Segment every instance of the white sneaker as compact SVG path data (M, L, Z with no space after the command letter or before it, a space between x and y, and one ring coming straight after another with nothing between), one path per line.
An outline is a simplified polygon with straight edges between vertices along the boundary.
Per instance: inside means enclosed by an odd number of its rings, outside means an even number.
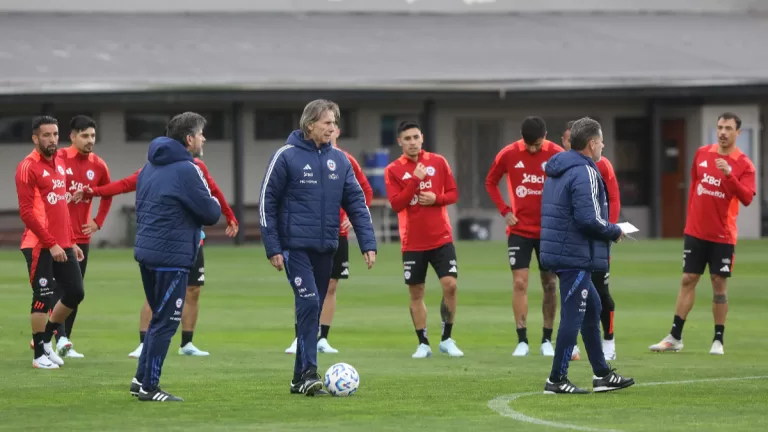
M285 351L286 354L296 354L297 348L297 339L295 338L289 347Z
M321 338L323 339L318 340L317 347L317 352L322 353L338 353L338 350L330 346L329 343L326 338Z
M529 348L528 344L524 342L520 342L517 346L512 355L515 356L527 356L529 353Z
M715 355L723 355L724 353L724 349L723 344L719 341L715 340L712 344L711 351L710 349L710 354Z
M203 351L199 349L190 342L187 343L187 344L179 348L178 353L179 355L192 356L209 356L209 352Z
M33 360L32 364L33 368L42 369L56 369L60 366L51 361L46 355L43 355L38 358Z
M575 345L573 349L571 357L571 361L576 361L580 360L580 350L578 346L579 345Z
M465 354L460 350L459 350L454 340L450 338L443 341L441 341L439 345L439 352L448 354L451 357L461 357Z
M671 335L667 335L663 340L656 344L649 347L650 350L654 352L662 352L671 351L675 352L680 351L683 347L682 340L677 340Z
M67 337L63 337L58 339L56 346L56 350L58 354L62 357L67 357L67 355L72 348L73 344Z
M541 345L540 350L541 355L550 357L554 357L554 348L551 342L550 341L546 341Z
M602 346L604 354L604 359L607 361L617 360L616 359L615 340L602 340Z
M420 344L417 349L415 353L412 356L412 358L426 358L431 357L432 353L431 347L428 345L424 344Z
M48 342L43 345L45 357L46 355L50 361L60 366L64 365L64 361L56 352L53 348L52 343Z
M139 358L141 355L143 348L143 343L140 343L138 347L135 350L130 353L129 352L129 357L134 358Z
M86 357L82 354L76 351L73 348L69 350L65 357L68 358L82 358Z

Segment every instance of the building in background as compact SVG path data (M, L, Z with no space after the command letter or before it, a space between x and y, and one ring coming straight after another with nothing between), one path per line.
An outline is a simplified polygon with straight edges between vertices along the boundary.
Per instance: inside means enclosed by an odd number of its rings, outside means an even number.
M503 222L484 190L484 176L500 147L519 138L519 124L526 115L540 115L548 122L550 139L559 142L565 122L588 114L603 123L607 156L612 160L620 183L624 220L629 220L650 237L680 237L684 223L690 162L697 147L710 143L718 113L733 110L745 120L739 145L753 160L759 173L758 201L740 212L740 237L755 238L763 234L764 170L768 157L759 150L768 137L762 126L768 107L768 59L759 54L768 36L768 1L583 1L575 12L571 2L555 1L542 6L523 1L441 0L377 1L307 0L290 2L229 0L185 2L185 10L166 9L163 2L134 0L129 14L118 1L72 0L66 3L5 1L0 8L0 169L9 174L30 149L30 120L35 114L52 113L65 125L74 114L90 114L99 122L97 153L109 163L113 179L129 175L144 164L148 141L161 133L170 116L183 110L197 110L209 120L204 160L244 223L242 241L258 239L258 191L268 158L296 125L305 102L322 96L342 105L342 146L363 162L368 154L384 148L392 159L400 153L393 136L398 119L418 117L424 124L427 148L444 154L453 167L460 187L460 202L451 208L454 223L473 218L491 220L491 238L504 238ZM116 197L110 217L94 241L119 246L129 238L133 196ZM21 225L12 186L0 190L0 243L16 246ZM372 211L382 239L396 234L394 217L381 199ZM68 132L62 127L62 146L67 145Z

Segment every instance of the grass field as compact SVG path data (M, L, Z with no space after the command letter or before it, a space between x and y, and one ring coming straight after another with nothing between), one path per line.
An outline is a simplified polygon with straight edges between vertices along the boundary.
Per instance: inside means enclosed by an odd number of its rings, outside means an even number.
M86 296L72 337L77 349L87 358L69 359L62 370L44 371L31 368L29 317L30 293L23 257L19 251L0 251L0 429L26 430L33 426L66 430L371 430L542 431L552 429L543 420L582 430L667 431L714 430L753 431L768 423L768 318L768 241L742 241L738 246L734 277L729 286L730 311L725 334L725 356L708 355L713 333L709 280L699 286L696 304L685 325L684 352L652 355L647 348L667 334L671 325L682 263L681 241L661 242L625 242L614 248L611 288L616 302L617 360L611 363L624 375L634 377L639 385L620 393L579 396L547 396L540 394L552 361L539 355L536 342L541 336L541 289L531 286L529 332L533 354L526 358L511 358L516 341L511 305L511 278L503 243L459 243L459 306L453 335L466 357L454 359L437 354L440 292L433 272L428 282L429 329L435 357L417 361L410 357L417 344L410 318L397 245L384 245L374 270L365 271L362 256L351 259L352 278L339 287L339 305L329 340L341 353L319 357L321 371L339 360L354 365L361 375L361 389L351 398L289 396L293 358L283 352L293 339L293 297L284 275L270 268L261 248L207 247L206 277L195 344L212 354L206 358L178 357L179 334L174 339L161 381L164 388L187 399L182 404L144 404L131 397L127 390L137 362L126 355L138 344L138 315L144 296L131 250L92 250L86 281ZM570 375L575 384L591 388L591 373L585 354L582 361L572 363ZM533 392L509 402L488 402L500 396ZM751 377L762 379L711 381L698 380Z

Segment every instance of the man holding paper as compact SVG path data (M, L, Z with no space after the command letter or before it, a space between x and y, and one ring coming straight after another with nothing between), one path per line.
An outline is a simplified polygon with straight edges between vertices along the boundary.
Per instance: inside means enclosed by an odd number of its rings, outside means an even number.
M611 242L619 242L625 235L620 227L607 221L608 209L606 187L595 163L600 160L604 144L601 127L597 121L585 117L575 122L571 130L571 150L554 155L548 162L545 169L547 177L544 184L542 199L541 264L556 273L560 282L561 316L551 373L544 387L544 394L582 394L588 392L572 385L567 376L569 363L578 333L581 333L593 372L593 391L601 392L623 389L635 384L633 379L622 377L606 363L601 342L600 325L601 301L591 278L592 272L607 271Z

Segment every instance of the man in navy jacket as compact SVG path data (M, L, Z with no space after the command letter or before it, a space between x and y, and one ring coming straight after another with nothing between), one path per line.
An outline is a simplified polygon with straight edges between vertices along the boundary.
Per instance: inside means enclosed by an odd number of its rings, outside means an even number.
M152 317L145 339L136 374L131 385L131 392L142 401L181 401L183 400L160 389L159 382L162 366L172 338L181 320L189 272L195 262L199 249L202 225L214 225L222 214L219 202L213 197L200 169L194 164L192 154L200 151L205 140L203 133L205 119L197 113L187 112L176 116L167 124L166 137L155 138L149 147L147 164L143 167L137 179L136 196L136 214L137 222L134 255L139 265L147 301L152 310Z
M341 207L345 210L357 236L360 249L370 270L375 261L377 245L370 215L362 189L356 179L349 160L343 152L332 146L330 142L339 117L339 108L335 103L324 100L314 100L306 106L300 120L300 130L293 131L288 138L286 144L275 152L267 167L260 194L260 219L262 236L267 258L279 272L284 268L295 296L297 346L291 392L313 396L323 389L317 373L317 336L321 310L330 280L334 255L338 245Z
M602 129L599 123L589 118L582 118L574 123L571 129L571 150L554 155L545 166L546 177L542 198L541 262L544 267L555 271L560 281L561 316L551 374L545 385L544 394L579 394L588 392L571 384L567 376L569 362L580 329L593 371L593 391L600 392L622 389L634 384L634 379L622 377L605 362L601 341L600 326L601 303L591 278L592 271L607 271L611 242L619 242L625 236L619 226L609 223L606 187L595 163L600 160L603 147Z

